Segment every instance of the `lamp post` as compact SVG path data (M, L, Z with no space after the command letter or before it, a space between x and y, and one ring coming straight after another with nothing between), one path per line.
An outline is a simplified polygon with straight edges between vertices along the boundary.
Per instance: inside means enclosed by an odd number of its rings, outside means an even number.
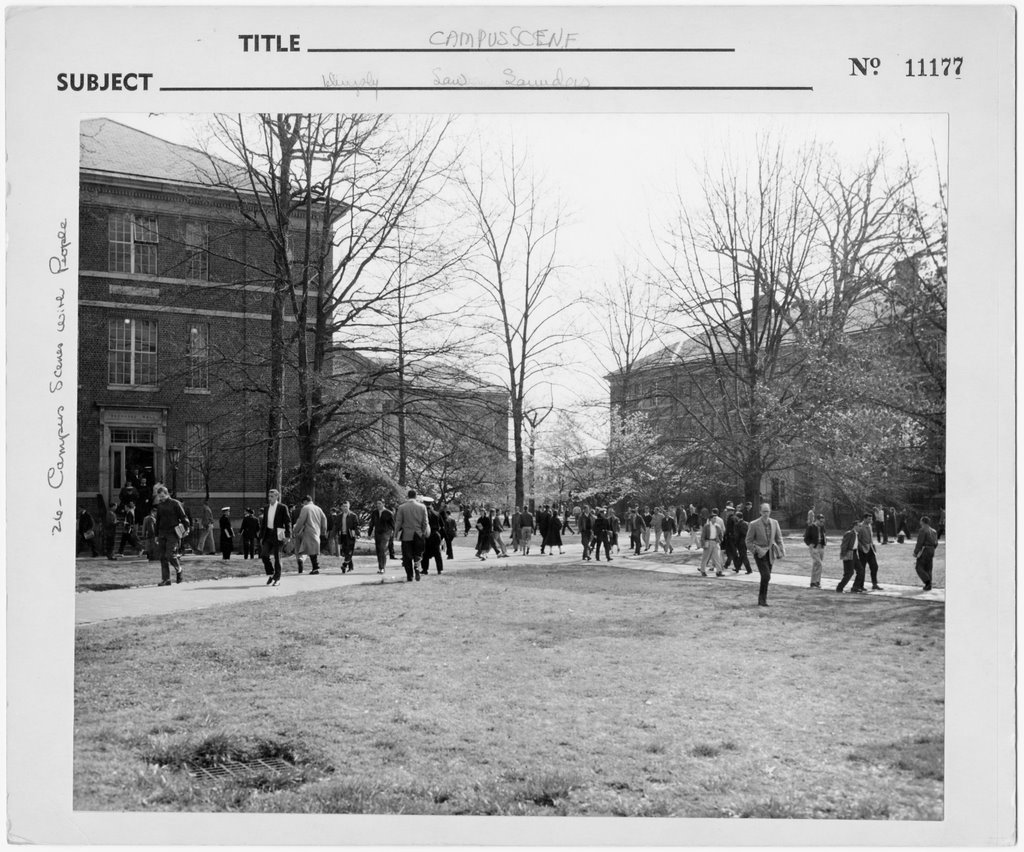
M168 447L166 451L168 461L171 466L172 478L172 484L171 493L175 500L177 496L176 489L177 467L180 457L181 450L176 447Z

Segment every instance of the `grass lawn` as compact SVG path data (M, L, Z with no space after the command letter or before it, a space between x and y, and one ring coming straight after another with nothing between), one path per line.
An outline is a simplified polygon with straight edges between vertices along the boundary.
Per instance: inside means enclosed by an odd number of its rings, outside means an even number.
M77 810L163 810L334 813L512 814L879 819L942 819L944 607L938 604L773 588L768 610L756 608L753 587L680 576L566 564L488 568L409 584L365 585L170 616L124 620L77 628L74 805ZM286 771L258 770L220 781L197 781L183 768L259 757L284 759Z

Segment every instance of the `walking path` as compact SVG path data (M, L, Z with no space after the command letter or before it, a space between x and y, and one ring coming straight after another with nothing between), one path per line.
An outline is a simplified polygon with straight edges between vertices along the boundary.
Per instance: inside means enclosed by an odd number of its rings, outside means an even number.
M187 581L189 561L184 562L185 582L168 587L146 586L98 592L81 592L76 597L76 625L87 625L114 619L169 614L301 593L356 585L407 582L399 561L390 561L383 581L371 560L361 560L352 573L340 574L333 558L328 557L330 567L316 576L296 574L294 557L282 562L285 572L278 587L269 587L263 574L214 580ZM568 545L564 555L540 556L538 545L533 547L529 556L510 553L509 558L499 560L492 554L485 563L473 557L473 548L456 540L454 560L445 560L445 575L497 565L503 566L572 563L580 563L579 545ZM697 561L682 562L687 553L680 548L680 556L649 553L634 556L623 553L614 558L610 566L624 569L699 576ZM920 586L900 586L887 583L882 591L868 592L873 596L945 603L945 590L938 587L925 593ZM808 577L775 571L772 577L772 586L808 587ZM721 579L710 574L708 582L759 582L759 574L735 574L729 569ZM823 579L823 590L806 589L812 594L834 594L834 580ZM422 582L432 582L433 570Z

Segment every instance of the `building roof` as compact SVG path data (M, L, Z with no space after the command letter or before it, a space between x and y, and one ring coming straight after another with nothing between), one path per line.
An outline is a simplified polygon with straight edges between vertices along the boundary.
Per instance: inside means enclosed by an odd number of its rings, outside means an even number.
M174 182L207 185L212 184L211 163L215 161L222 175L234 175L242 180L244 174L240 168L211 156L200 150L165 140L107 118L83 120L80 131L80 167L85 170L123 176L142 177Z

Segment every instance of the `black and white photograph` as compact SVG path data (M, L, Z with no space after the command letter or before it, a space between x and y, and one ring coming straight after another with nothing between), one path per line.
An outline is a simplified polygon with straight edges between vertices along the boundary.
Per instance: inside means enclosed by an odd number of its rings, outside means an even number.
M10 175L8 281L40 279L31 311L8 293L8 497L43 525L8 543L11 787L9 839L27 842L483 845L1005 844L1012 841L1013 651L1013 510L1013 383L1012 174L993 178L1005 155L984 133L1004 132L1005 101L960 100L962 91L995 92L1005 65L988 67L985 87L970 79L981 56L931 58L852 45L852 17L817 10L789 36L809 52L801 64L762 71L723 8L687 37L647 18L621 51L613 38L632 14L625 8L509 16L469 8L426 26L422 13L360 10L372 27L349 43L327 29L327 8L274 28L269 8L246 28L229 8L209 10L209 33L188 51L231 51L230 71L137 60L114 71L67 61L55 73L60 128L30 153L17 132L12 162L53 161L29 203L23 173ZM89 25L164 19L158 10L109 10ZM39 248L19 238L49 203ZM837 44L836 71L801 31ZM954 23L915 17L921 39ZM49 775L59 779L52 803L37 794ZM707 70L737 58L718 86ZM674 75L674 61L707 76Z
M88 810L933 820L943 818L947 196L944 116L423 116L267 113L89 118L82 121L79 232L79 350L74 805ZM852 702L871 710L851 721Z

